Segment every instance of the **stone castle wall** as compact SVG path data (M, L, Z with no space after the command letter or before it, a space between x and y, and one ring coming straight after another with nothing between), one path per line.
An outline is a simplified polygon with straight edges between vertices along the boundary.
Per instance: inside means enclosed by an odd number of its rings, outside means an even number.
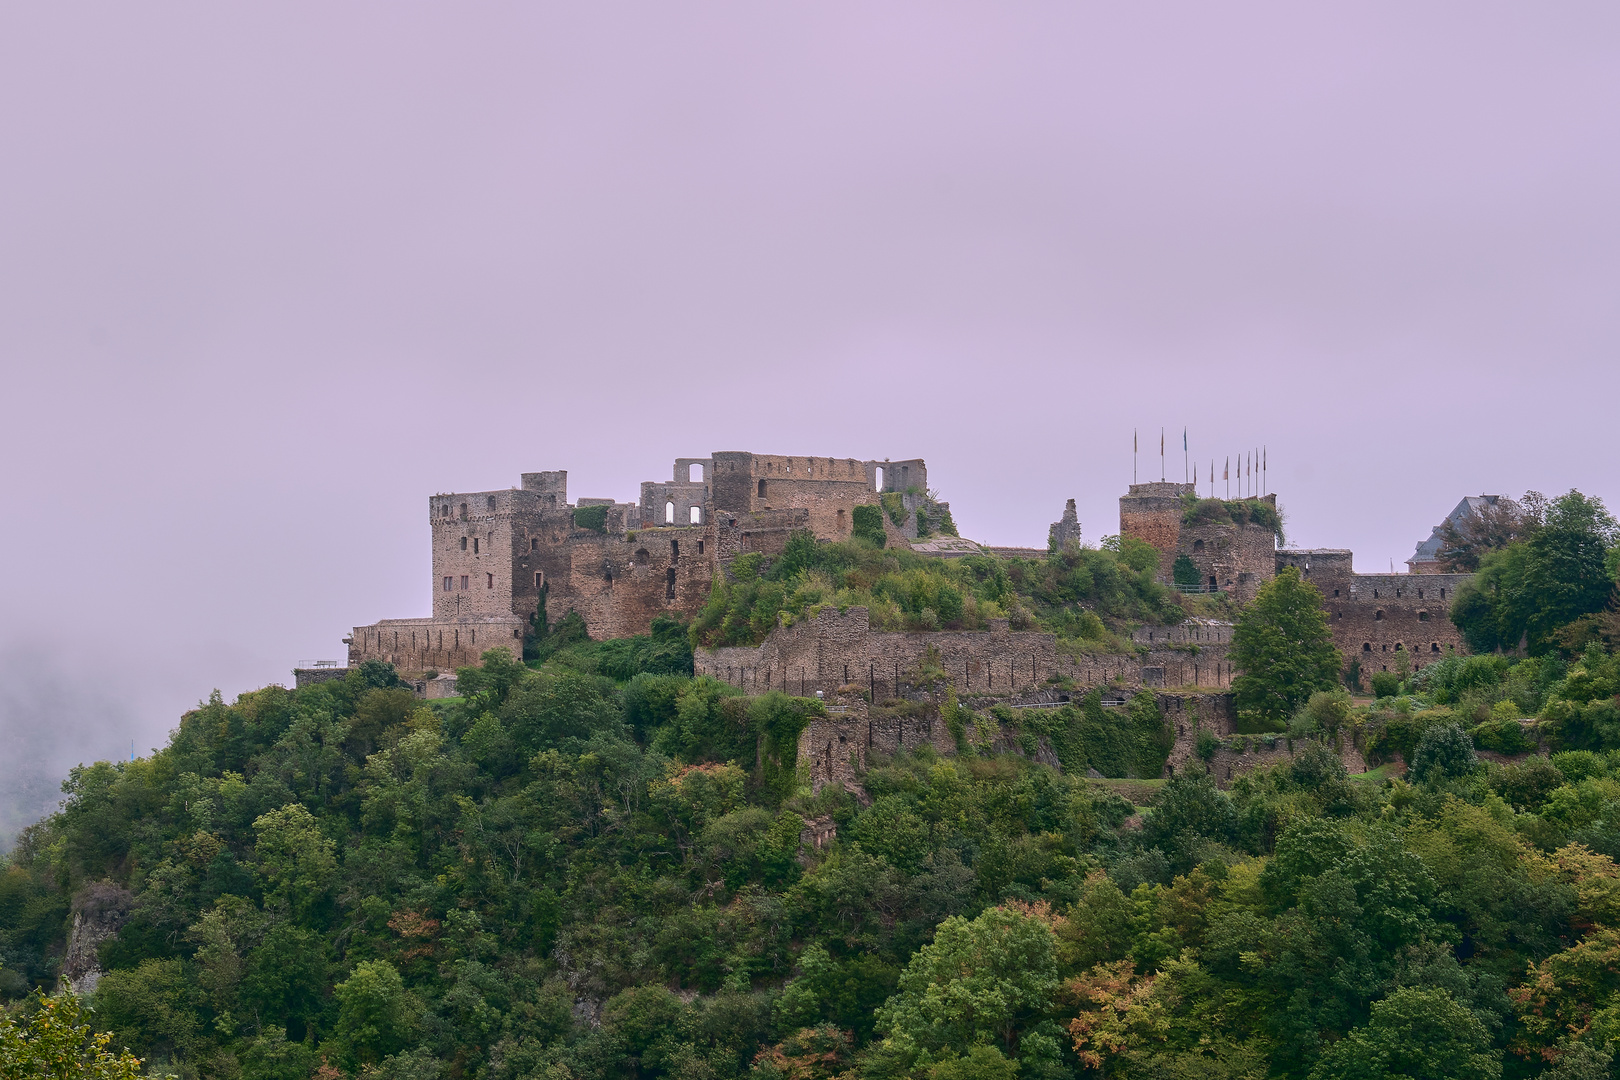
M1364 680L1374 672L1398 670L1402 651L1412 671L1454 653L1466 652L1466 646L1449 613L1458 588L1472 577L1468 574L1354 574L1351 552L1341 549L1280 550L1276 556L1278 570L1291 565L1321 592L1334 640L1346 669L1358 662Z
M1055 635L1034 631L1010 632L1005 620L992 620L992 630L913 633L872 631L867 608L856 606L841 614L829 605L812 618L772 632L760 646L699 649L694 661L697 674L710 676L756 694L775 689L801 695L836 693L844 685L866 690L877 701L898 696L924 667L937 668L950 677L960 693L1009 693L1041 687L1064 678L1081 687L1115 683L1130 686L1229 686L1232 676L1224 640L1202 643L1170 642L1148 648L1143 656L1110 654L1076 657L1057 651Z

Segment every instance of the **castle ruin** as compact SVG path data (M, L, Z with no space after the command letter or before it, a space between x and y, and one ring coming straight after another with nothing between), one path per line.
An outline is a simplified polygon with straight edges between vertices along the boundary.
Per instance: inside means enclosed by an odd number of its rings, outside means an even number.
M429 618L390 619L354 629L347 642L350 666L376 658L413 677L476 663L484 651L502 645L519 652L540 611L551 624L573 611L597 640L645 633L660 613L688 619L706 603L713 579L743 553L779 554L794 530L808 530L820 540L849 539L857 506L880 505L887 543L936 557L1036 557L1080 542L1081 528L1072 498L1049 531L1047 549L984 547L955 536L926 535L950 510L929 494L926 462L732 453L676 459L670 480L643 482L636 503L586 497L570 503L565 471L523 473L518 488L437 495L428 498L433 604ZM758 647L699 650L696 670L753 691L830 692L850 685L896 694L907 672L937 663L966 689L1021 691L1059 679L1077 685L1226 688L1234 674L1225 656L1231 625L1190 622L1180 627L1146 627L1135 633L1136 655L1077 657L1058 652L1053 634L1010 630L1002 619L987 632L882 633L871 630L864 609L855 608L775 631ZM1278 548L1274 528L1253 521L1203 520L1188 512L1195 485L1158 482L1132 485L1120 499L1120 535L1144 541L1159 553L1158 578L1169 585L1183 556L1196 571L1197 584L1177 583L1183 591L1222 592L1245 604L1284 567L1294 567L1318 589L1347 672L1415 669L1464 647L1448 611L1465 574L1357 574L1349 550ZM1276 495L1250 500L1275 510Z

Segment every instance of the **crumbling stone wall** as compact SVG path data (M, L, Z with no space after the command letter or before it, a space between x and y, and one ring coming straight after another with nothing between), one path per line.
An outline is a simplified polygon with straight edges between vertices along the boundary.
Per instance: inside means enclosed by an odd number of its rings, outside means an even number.
M867 463L849 459L756 454L745 452L718 452L712 455L714 477L710 484L715 507L730 511L757 511L799 508L808 511L808 526L819 539L842 540L852 535L854 506L876 503L878 494Z
M1048 546L1051 551L1060 551L1071 545L1078 546L1081 542L1081 524L1078 519L1076 500L1070 497L1066 502L1064 511L1060 519L1049 527Z

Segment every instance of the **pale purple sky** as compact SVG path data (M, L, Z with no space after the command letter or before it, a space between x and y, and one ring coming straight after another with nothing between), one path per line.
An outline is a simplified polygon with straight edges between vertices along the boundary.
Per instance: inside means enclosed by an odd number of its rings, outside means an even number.
M1036 545L1073 495L1090 542L1115 531L1135 427L1154 448L1162 424L1203 462L1263 443L1297 543L1354 548L1360 570L1397 565L1462 494L1579 487L1620 505L1613 463L1620 308L1620 10L1611 4L399 4L61 4L0 8L0 351L8 413L1 438L13 517L0 549L11 583L0 633L0 726L58 737L75 759L157 744L188 704L286 678L294 659L339 655L349 626L429 610L425 496L516 484L521 470L568 468L572 494L630 498L679 456L731 449L859 457L925 457L964 534L986 542Z

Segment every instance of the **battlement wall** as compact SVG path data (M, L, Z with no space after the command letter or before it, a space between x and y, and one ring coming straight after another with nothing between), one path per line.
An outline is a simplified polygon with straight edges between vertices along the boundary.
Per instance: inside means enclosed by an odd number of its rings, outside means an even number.
M924 667L942 670L962 693L1004 693L1049 685L1054 680L1068 679L1082 687L1113 683L1132 686L1229 686L1233 675L1223 642L1200 647L1174 644L1149 649L1145 656L1110 654L1073 656L1057 651L1055 635L1032 631L1010 632L1005 620L992 620L992 630L903 633L871 631L867 608L854 606L844 614L829 606L813 618L773 631L760 646L697 650L695 670L756 694L776 689L800 695L837 692L843 685L866 689L876 701L898 696Z
M348 666L353 667L367 660L377 660L392 664L402 673L419 674L428 671L444 672L479 663L484 650L505 646L521 657L525 622L509 615L505 618L429 619L394 619L354 628L348 640Z

